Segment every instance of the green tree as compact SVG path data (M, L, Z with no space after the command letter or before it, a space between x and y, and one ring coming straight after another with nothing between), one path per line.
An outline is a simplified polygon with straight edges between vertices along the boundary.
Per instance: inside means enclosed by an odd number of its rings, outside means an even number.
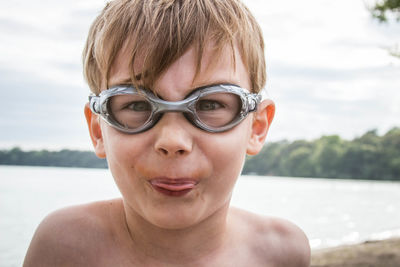
M315 147L312 159L315 170L315 176L320 177L327 177L329 178L340 177L340 160L344 153L344 143L339 136L335 135L331 136L324 136L319 139L315 141Z
M353 141L349 143L345 153L341 159L341 175L348 178L359 179L371 179L384 180L388 179L388 175L389 170L384 167L385 165L384 157L386 149L382 145L382 138L377 135L376 130L373 130L366 133L362 136L353 140Z
M97 158L93 152L85 151L76 151L64 149L60 151L50 151L46 150L34 151L24 151L17 147L10 150L0 150L0 165L18 165L41 166L75 167L100 168L107 168L107 163L105 159L101 159Z
M386 24L389 20L388 17L393 16L397 22L400 22L400 0L383 0L376 2L376 4L371 8L370 9L372 16L376 19L381 22L386 22ZM393 56L400 58L400 49L398 45L397 44L393 46L394 47L388 49L389 53Z
M385 178L392 180L400 177L400 128L393 128L384 135L382 139L382 145L385 149L382 158L382 167L385 171Z
M286 141L271 143L265 146L258 156L248 157L242 173L247 174L270 175L282 176L305 177L336 178L368 179L381 180L400 180L400 128L393 128L384 135L380 137L375 129L367 132L363 135L351 141L343 140L338 136L324 136L313 141L298 140L290 143Z
M280 142L271 143L264 146L263 148L257 156L251 156L247 157L245 165L243 169L243 174L247 174L270 175L282 175L280 169L280 164L282 157L282 151L289 143L285 141Z
M372 14L374 18L378 19L381 22L387 22L388 20L388 15L386 14L390 13L395 16L397 21L400 21L400 0L384 0L376 3L371 9Z
M312 177L315 175L314 171L314 167L311 161L312 150L312 146L306 145L308 146L300 146L292 150L289 155L286 164L285 169L290 170L290 176L305 177Z

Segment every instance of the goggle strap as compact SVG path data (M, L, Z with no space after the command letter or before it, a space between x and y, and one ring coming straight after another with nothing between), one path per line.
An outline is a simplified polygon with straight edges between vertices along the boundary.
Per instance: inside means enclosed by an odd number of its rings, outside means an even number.
M261 100L262 96L259 94L249 94L248 97L249 103L248 101L249 105L248 111L251 112L256 111L257 109L257 107Z
M93 95L89 95L89 106L92 112L96 114L100 114L99 104L99 100L100 100L99 96Z

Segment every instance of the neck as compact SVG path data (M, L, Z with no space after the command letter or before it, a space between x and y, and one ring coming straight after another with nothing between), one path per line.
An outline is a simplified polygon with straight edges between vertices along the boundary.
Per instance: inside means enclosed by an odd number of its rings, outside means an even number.
M229 204L229 202L224 206L202 221L182 229L167 229L156 226L147 221L124 203L124 207L127 226L132 242L134 251L141 254L146 261L150 260L161 263L166 261L172 265L184 264L191 265L195 262L200 262L205 261L213 255L222 249L227 242L227 226L226 221Z

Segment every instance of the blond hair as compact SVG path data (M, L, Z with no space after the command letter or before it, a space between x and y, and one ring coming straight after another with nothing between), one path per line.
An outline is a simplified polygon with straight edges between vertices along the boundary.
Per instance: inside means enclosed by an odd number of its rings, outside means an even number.
M211 39L215 44L215 56L227 45L232 48L232 56L234 60L234 44L238 47L241 57L248 72L251 84L251 91L258 92L265 86L266 78L264 51L264 43L260 27L248 9L238 0L115 0L109 2L91 26L83 54L84 76L92 92L98 94L105 81L107 87L112 65L122 48L129 47L131 74L132 83L137 84L139 80L150 88L159 75L181 56L193 45L197 52L197 75L200 68L200 64L205 44ZM143 64L141 69L145 70L139 78L135 73L134 64L140 54Z

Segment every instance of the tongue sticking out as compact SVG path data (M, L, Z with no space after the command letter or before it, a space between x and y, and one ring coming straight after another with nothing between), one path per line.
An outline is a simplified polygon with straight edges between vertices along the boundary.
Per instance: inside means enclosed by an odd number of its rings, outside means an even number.
M195 187L196 183L195 181L189 180L175 180L177 181L171 180L158 179L156 180L151 181L151 184L156 187L171 191L181 191L191 189Z
M151 180L150 183L155 190L165 195L177 197L182 196L188 193L196 186L197 182L196 180L190 179L177 179L161 178L158 178Z

